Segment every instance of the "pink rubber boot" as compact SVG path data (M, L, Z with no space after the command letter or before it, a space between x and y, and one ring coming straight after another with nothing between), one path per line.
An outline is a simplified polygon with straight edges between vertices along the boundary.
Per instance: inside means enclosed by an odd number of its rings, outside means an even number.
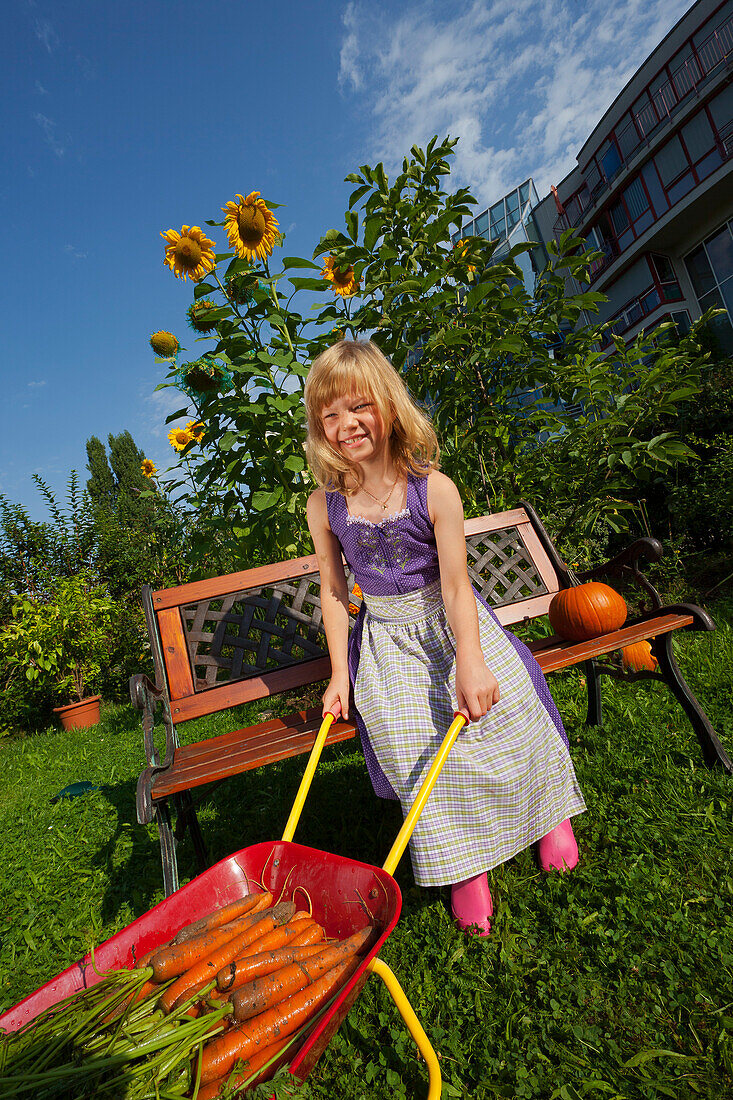
M485 872L452 885L451 890L451 905L452 913L458 927L475 935L484 936L490 934L491 924L489 919L493 914L493 906L486 873Z
M577 844L575 840L570 820L566 819L537 842L537 856L540 867L543 871L549 871L555 869L562 871L568 871L575 867L579 859Z

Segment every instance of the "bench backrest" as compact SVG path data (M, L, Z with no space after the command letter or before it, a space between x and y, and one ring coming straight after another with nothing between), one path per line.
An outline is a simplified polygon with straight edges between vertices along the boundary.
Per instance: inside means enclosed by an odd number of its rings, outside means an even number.
M320 579L314 554L168 589L143 592L149 626L157 623L174 723L326 679L331 672L321 615ZM469 574L477 590L493 608L505 627L544 614L560 586L555 569L525 508L465 521ZM349 576L349 589L353 589L354 578Z

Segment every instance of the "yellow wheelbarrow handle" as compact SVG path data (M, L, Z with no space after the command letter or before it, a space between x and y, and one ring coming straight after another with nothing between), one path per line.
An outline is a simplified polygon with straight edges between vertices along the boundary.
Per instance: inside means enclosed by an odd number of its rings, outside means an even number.
M456 713L453 721L442 743L409 811L390 851L383 865L384 870L393 875L399 861L406 848L418 819L443 767L446 758L460 731L468 721L462 713Z
M312 749L282 837L283 841L292 841L311 783L331 726L335 719L334 715L328 712L323 719Z

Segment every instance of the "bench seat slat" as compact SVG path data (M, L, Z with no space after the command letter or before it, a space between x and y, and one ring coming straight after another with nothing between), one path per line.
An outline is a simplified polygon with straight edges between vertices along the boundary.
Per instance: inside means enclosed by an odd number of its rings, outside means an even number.
M669 614L640 623L628 625L608 634L582 642L570 642L554 637L529 642L528 645L544 673L555 671L624 647L692 624L694 620L691 615Z
M183 746L177 750L174 762L171 767L155 776L152 787L152 796L154 801L287 758L309 752L313 745L321 721L319 712L315 712L313 721L280 728L273 731L261 731L257 727L231 732L192 746ZM350 722L338 722L331 727L325 745L333 744L355 737L355 728Z

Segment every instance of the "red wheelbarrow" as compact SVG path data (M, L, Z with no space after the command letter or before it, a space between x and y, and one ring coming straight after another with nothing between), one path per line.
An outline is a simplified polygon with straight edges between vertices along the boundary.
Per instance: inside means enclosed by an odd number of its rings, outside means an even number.
M457 713L382 868L299 845L291 841L333 717L327 714L319 731L281 841L261 843L241 850L213 866L102 944L94 951L94 967L90 955L68 968L0 1017L0 1029L11 1033L74 992L95 985L105 971L132 967L143 954L168 942L184 926L216 908L247 894L253 882L265 882L274 896L296 885L308 891L314 916L329 938L343 939L371 923L379 932L377 940L326 1012L319 1017L293 1056L292 1049L284 1053L283 1062L289 1062L289 1071L297 1080L305 1080L358 996L370 973L376 973L384 982L427 1065L429 1077L428 1100L438 1100L441 1093L441 1076L437 1056L393 972L377 955L396 923L401 909L401 892L392 876L446 758L466 719Z

